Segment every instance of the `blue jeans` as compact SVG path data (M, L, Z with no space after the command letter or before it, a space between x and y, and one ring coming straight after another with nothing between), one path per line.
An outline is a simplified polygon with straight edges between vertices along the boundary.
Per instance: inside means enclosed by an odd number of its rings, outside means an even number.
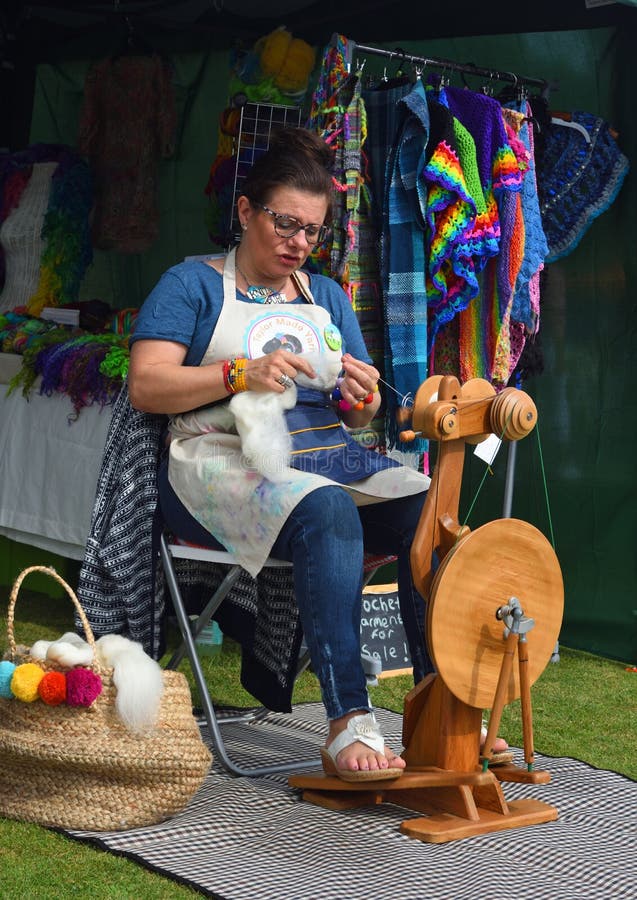
M271 551L271 556L292 561L295 595L304 634L329 720L353 711L371 709L360 655L363 550L398 556L397 575L401 615L405 628L416 682L433 669L424 638L425 604L413 585L409 561L409 551L426 493L357 508L348 492L337 486L326 486L313 491L298 504L287 519ZM221 546L184 508L169 485L165 465L160 468L159 484L162 513L166 524L184 539L209 546Z

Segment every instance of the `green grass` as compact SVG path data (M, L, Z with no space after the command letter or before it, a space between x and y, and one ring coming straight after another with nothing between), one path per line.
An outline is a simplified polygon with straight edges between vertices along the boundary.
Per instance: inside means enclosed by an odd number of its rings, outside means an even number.
M637 757L635 753L637 673L627 671L624 664L561 647L559 663L548 665L532 689L535 750L554 757L569 756L588 762L595 767L614 770L637 780ZM157 900L197 896L195 891L146 870L131 861L69 839L53 831L33 825L0 819L0 899L5 900L49 900L91 896L92 900L128 900L133 897ZM22 589L17 605L15 634L17 642L29 645L38 639L52 639L73 628L72 605ZM240 660L237 646L226 639L219 655L205 660L206 674L214 700L225 705L252 706L256 703L239 685ZM410 676L396 676L381 679L378 686L370 689L374 705L401 712L404 696L411 686ZM514 747L522 744L519 704L515 702L504 710L501 732ZM308 671L299 678L294 693L294 703L320 700L316 678ZM7 601L0 602L0 649L6 646L5 626Z

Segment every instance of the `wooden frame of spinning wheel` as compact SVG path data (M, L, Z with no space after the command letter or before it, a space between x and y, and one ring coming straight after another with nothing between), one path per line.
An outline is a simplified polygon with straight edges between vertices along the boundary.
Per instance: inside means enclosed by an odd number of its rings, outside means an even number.
M303 799L331 809L343 809L389 802L426 815L403 820L400 831L414 838L435 843L556 820L556 808L537 799L506 800L500 782L549 783L550 773L533 769L532 724L529 687L548 662L560 628L563 604L563 586L558 562L548 541L529 524L509 518L492 522L472 532L457 519L466 443L476 443L492 432L505 439L517 440L527 435L536 424L537 412L531 399L522 390L506 389L497 395L489 383L476 378L462 386L454 376L434 376L423 382L416 395L412 412L413 432L439 442L439 450L430 488L411 550L411 565L415 586L428 601L427 636L437 670L406 695L403 716L404 773L394 781L348 782L322 774L291 775L288 783L303 790ZM526 768L511 764L488 768L489 746L494 739L503 705L520 696L522 709ZM504 628L497 615L517 590L532 629L532 651L529 655L525 636ZM484 758L479 757L482 709L493 708ZM500 548L490 566L484 558L492 544ZM434 549L441 562L435 576L431 568ZM519 672L512 664L517 653Z

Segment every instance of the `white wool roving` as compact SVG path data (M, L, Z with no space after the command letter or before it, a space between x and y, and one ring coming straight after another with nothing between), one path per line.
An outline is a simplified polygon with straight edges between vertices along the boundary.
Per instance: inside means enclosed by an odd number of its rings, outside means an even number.
M29 651L31 658L42 661L47 660L54 662L65 668L71 668L78 665L86 666L93 662L93 652L89 644L77 634L72 632L67 632L60 638L54 641L39 640L34 643Z
M113 669L113 682L117 691L115 706L119 717L128 730L139 735L147 733L155 727L164 686L162 671L158 663L145 653L141 644L119 635L105 635L96 642L97 656L99 662L105 667Z
M294 386L282 392L263 392L245 391L232 396L228 407L234 416L236 429L241 439L242 452L250 466L273 482L285 480L289 466L292 442L286 426L285 411L294 407L297 399L296 384L309 388L327 391L332 390L341 369L341 353L331 351L327 353L309 353L304 355L316 373L317 378L310 378L300 372L296 377Z

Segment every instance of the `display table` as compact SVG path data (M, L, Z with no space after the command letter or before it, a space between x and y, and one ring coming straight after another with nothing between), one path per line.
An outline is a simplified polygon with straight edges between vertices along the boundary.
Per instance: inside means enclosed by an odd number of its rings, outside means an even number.
M0 354L0 534L10 539L73 559L82 560L88 533L102 455L111 418L111 408L97 405L83 408L75 422L73 406L67 395L40 396L37 381L27 401L18 389L6 397L7 383L20 367L21 357L11 354Z

